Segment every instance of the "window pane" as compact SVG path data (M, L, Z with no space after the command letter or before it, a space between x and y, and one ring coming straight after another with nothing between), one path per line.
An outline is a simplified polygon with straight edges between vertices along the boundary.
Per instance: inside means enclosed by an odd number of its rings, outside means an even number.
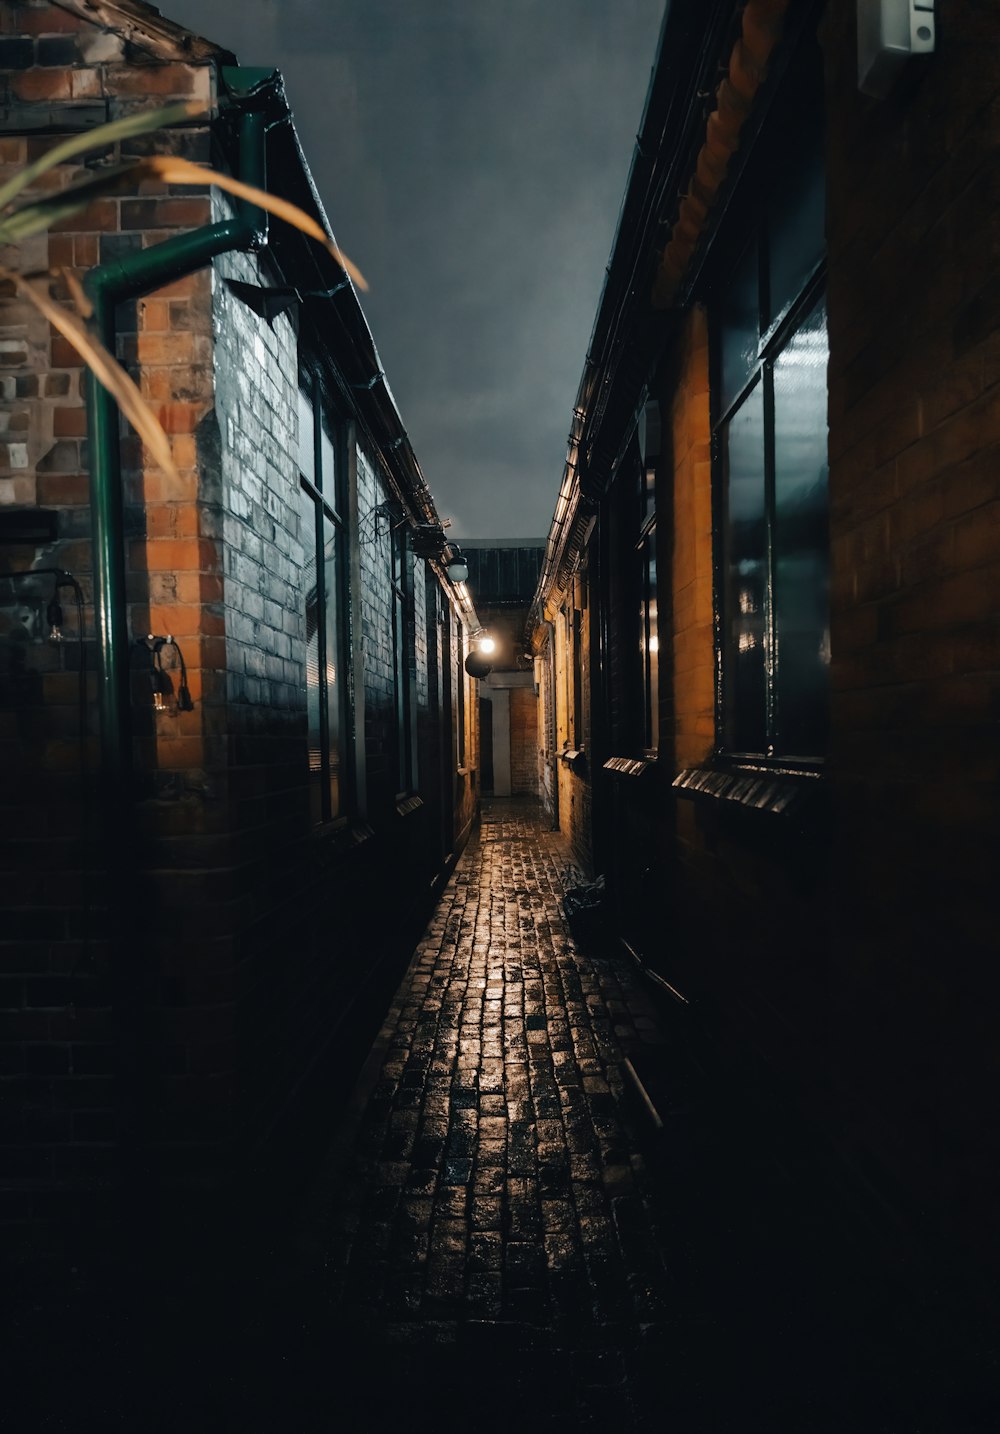
M321 425L321 468L317 481L317 485L334 508L338 506L338 493L334 443L324 421Z
M311 481L316 482L315 465L313 408L308 395L300 389L299 393L298 424L298 461L300 473Z
M305 601L306 631L306 651L305 674L307 726L307 750L309 777L311 818L315 824L322 820L322 756L320 730L319 608L319 597L317 588L316 537L316 513L314 501L307 492L301 489L301 538L304 555L302 585Z
M825 751L828 720L829 618L828 614L827 427L826 373L828 353L825 306L822 300L810 312L774 364L775 433L775 600L778 726L782 753L793 755L815 755Z
M765 607L767 582L763 384L758 382L722 431L724 474L724 665L725 683L724 700L726 747L736 751L763 753L766 749L765 650Z
M326 617L326 671L329 766L330 814L333 819L341 814L343 807L343 773L342 769L345 689L340 617L340 559L338 530L332 521L324 515L324 574Z
M645 686L645 746L651 749L658 748L659 736L658 649L656 536L654 527L645 538L643 550L644 572L644 597L642 617L643 666Z
M650 399L643 413L643 429L641 429L641 452L643 452L643 523L650 517L656 507L656 466L660 459L660 405L656 399Z
M757 364L760 328L759 277L758 245L754 239L742 256L722 300L720 315L721 323L721 412L725 411L748 382Z
M825 174L822 151L822 135L814 126L799 129L789 137L789 152L784 159L770 198L768 218L769 238L769 322L779 318L799 295L825 253Z

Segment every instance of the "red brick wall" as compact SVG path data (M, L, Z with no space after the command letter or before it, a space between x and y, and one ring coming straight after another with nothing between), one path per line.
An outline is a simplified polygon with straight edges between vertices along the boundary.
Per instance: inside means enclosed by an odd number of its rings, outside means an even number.
M154 469L131 436L123 440L130 633L171 632L182 644L195 711L154 715L147 686L136 684L136 760L140 791L131 846L141 879L143 914L135 935L144 980L142 1141L149 1163L173 1183L213 1180L269 1130L325 1049L352 997L426 898L442 857L426 804L401 817L379 786L392 648L387 566L372 548L363 548L354 616L364 669L357 696L363 746L365 696L373 719L367 731L373 832L317 834L309 825L304 730L304 607L296 445L297 333L292 315L267 325L229 295L219 276L271 283L266 256L231 256L120 311L120 352L171 438L178 479ZM117 1159L114 1073L122 1034L111 1018L102 874L94 804L81 808L74 642L57 647L31 642L26 675L1 671L0 739L6 778L0 796L7 829L19 834L4 850L0 886L9 908L0 933L0 1072L17 1084L0 1106L0 1216L20 1220L49 1208L52 1189L78 1191L79 1179L110 1180ZM0 388L10 419L0 452L0 503L58 509L60 538L53 548L0 551L0 571L59 563L80 577L91 623L91 557L82 373L74 352L30 309L8 299L3 315ZM175 96L210 96L214 70L164 60L42 2L0 10L0 60L13 67L11 123L38 123L38 105L63 107L53 122L70 129ZM90 266L222 215L225 201L145 183L140 194L106 200L23 246L21 267ZM207 160L208 131L199 127L136 141L111 159L164 147ZM472 822L477 789L473 771L445 774L458 838ZM358 498L363 520L393 495L381 466L361 461ZM414 608L417 715L427 706L427 615L422 601ZM46 138L0 140L5 174L54 142ZM475 712L468 703L468 762L476 762ZM46 179L62 186L81 172L74 164ZM92 746L96 725L91 681L86 716ZM385 901L385 871L393 871L392 902Z
M45 1214L50 1193L85 1176L99 1187L116 1166L114 1073L119 1063L104 940L106 894L93 798L82 805L78 735L76 614L68 590L62 591L68 640L61 649L30 644L25 667L43 678L33 707L28 691L5 692L2 735L4 769L3 816L10 829L24 834L4 853L2 960L10 978L0 999L5 1071L18 1087L7 1094L0 1168L11 1218ZM137 738L145 760L178 797L167 815L146 811L140 837L184 838L184 852L163 850L158 867L197 865L194 831L211 832L211 817L191 820L191 775L208 767L204 742L215 675L223 665L220 550L199 498L196 428L212 403L208 273L188 279L120 313L120 357L141 369L141 388L171 438L178 481L144 464L135 438L123 441L130 632L171 631L183 644L195 712L156 719L144 704ZM90 638L91 563L83 372L75 351L32 307L8 296L4 304L0 383L8 427L0 451L0 504L59 510L59 540L53 547L7 549L0 556L3 571L55 565L70 569L82 585ZM142 51L51 4L7 5L0 16L0 61L9 71L9 126L35 127L45 106L57 134L10 135L0 145L3 179L54 144L64 114L63 130L121 116L158 98L210 98L212 78L207 66L172 63L151 67ZM20 269L90 268L142 243L206 220L209 199L147 181L139 194L108 197L24 243L14 258ZM217 1028L193 1098L190 1017L179 1012L177 976L167 960L160 977L164 1046L163 1130L175 1134L172 1110L181 1101L191 1143L203 1138L230 1099L225 1029ZM119 162L154 149L207 159L208 131L204 127L123 143L100 159ZM156 922L143 946L185 950L185 903L206 872L162 879L175 940L161 942ZM216 964L197 973L202 1002L216 1004L229 988ZM82 161L48 172L37 192L59 189L89 172ZM87 692L86 727L95 732L92 679ZM45 609L46 579L31 590ZM94 651L88 640L86 662L93 673Z

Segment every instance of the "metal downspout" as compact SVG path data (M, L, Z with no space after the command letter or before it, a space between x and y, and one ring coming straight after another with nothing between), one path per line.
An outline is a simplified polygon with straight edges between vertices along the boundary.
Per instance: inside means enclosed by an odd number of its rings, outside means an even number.
M108 878L108 943L112 986L111 1003L118 1048L116 1142L119 1154L119 1223L127 1249L142 1236L150 1174L140 1157L142 1120L151 1094L145 1017L157 979L153 964L140 948L149 917L137 877L132 824L133 768L131 703L123 496L117 406L111 395L88 374L87 400L91 505L94 549L94 600L100 728L99 798L102 810L103 857ZM94 325L108 352L116 353L116 307L197 270L222 253L263 247L267 237L267 215L256 206L240 203L233 218L180 235L97 268L86 275L85 286L94 306ZM241 178L263 188L266 182L266 116L262 109L241 109L237 168Z
M87 400L91 505L94 549L94 592L102 782L106 797L115 792L124 797L131 788L132 755L123 502L119 442L119 415L115 399L88 371ZM260 249L267 241L267 215L261 208L241 202L234 216L124 256L89 272L84 285L94 305L94 321L98 336L111 355L116 353L116 306L198 270L222 253ZM266 183L265 113L246 110L241 114L238 169L241 178L263 189Z

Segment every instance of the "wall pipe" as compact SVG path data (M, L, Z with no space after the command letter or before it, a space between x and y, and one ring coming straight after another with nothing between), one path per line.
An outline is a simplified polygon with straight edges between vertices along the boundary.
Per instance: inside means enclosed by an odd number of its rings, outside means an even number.
M119 442L119 412L113 396L88 373L87 400L91 505L94 549L94 591L102 783L105 795L124 799L132 787L132 736L124 536L124 510ZM101 342L114 355L117 341L116 306L139 297L202 268L214 258L230 251L257 251L267 243L267 214L256 206L239 200L233 217L175 236L152 247L125 255L88 272L84 286L94 306L94 325ZM260 81L261 71L224 70L229 90L238 93L243 72L256 81L237 102L241 110L237 170L242 179L263 189L266 183L266 116L261 100L273 92Z
M118 1044L117 1136L121 1227L140 1239L145 1200L138 1196L150 1176L140 1160L142 1118L150 1095L145 1016L156 974L149 959L137 959L137 937L144 906L135 871L135 854L131 834L133 761L123 493L117 404L110 394L88 374L87 399L91 506L94 550L94 599L100 727L100 793L103 811L105 861L109 879L109 951L112 981L112 1009ZM85 288L93 304L96 333L110 353L116 353L117 306L194 272L222 253L260 249L267 241L267 215L259 207L241 201L230 218L179 235L96 268L85 277ZM266 184L267 107L277 89L268 71L244 71L223 69L223 80L239 115L237 173L258 188Z

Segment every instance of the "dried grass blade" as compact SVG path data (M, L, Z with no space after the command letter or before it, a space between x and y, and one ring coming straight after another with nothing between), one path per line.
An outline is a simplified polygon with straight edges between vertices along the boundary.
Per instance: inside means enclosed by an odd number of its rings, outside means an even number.
M93 200L122 189L134 187L151 172L147 169L147 161L143 160L103 171L55 193L22 206L0 219L0 243L15 243L78 213L87 207Z
M366 291L369 286L358 268L340 249L323 229L320 224L298 206L265 191L218 172L175 157L160 156L143 161L150 171L168 183L191 185L211 184L264 209L321 243L344 269L358 288Z
M77 274L73 269L64 266L54 271L65 280L75 306L81 318L88 319L93 313L93 304L87 295Z
M0 267L0 277L12 282L19 293L36 307L76 350L98 380L108 390L155 460L171 477L178 478L167 436L143 399L135 383L102 344L90 334L82 322L16 273Z
M70 138L55 146L19 172L0 188L0 209L4 208L20 193L50 168L83 153L181 122L208 113L203 101L188 101L135 114L109 123Z

